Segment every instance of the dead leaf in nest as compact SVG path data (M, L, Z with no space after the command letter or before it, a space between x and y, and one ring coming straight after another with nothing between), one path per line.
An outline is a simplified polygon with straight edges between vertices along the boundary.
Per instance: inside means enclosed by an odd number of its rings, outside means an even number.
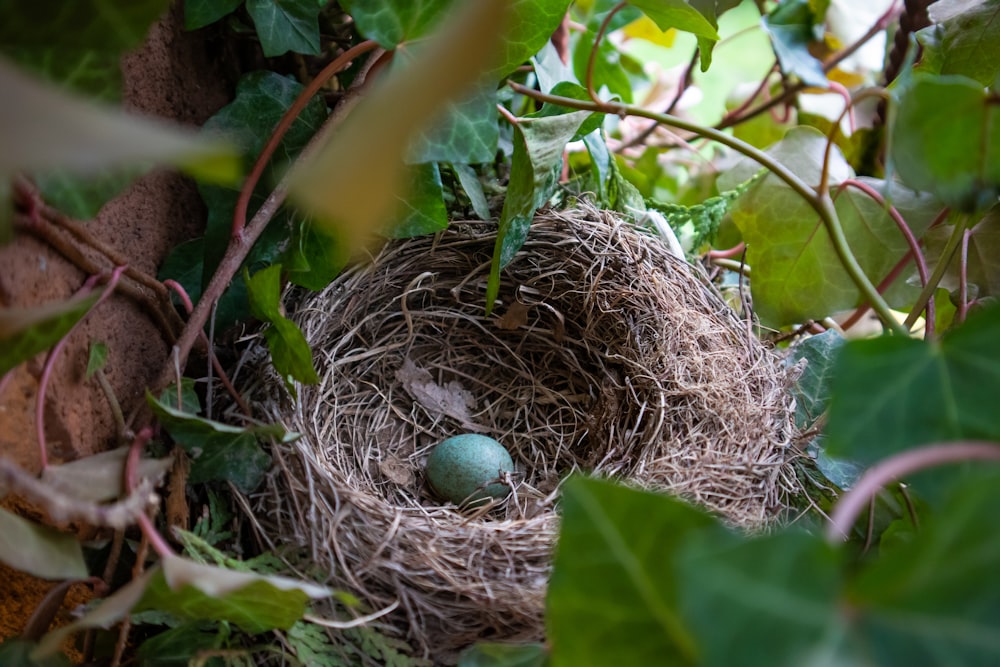
M527 323L528 319L528 314L532 306L522 303L518 301L514 301L507 309L505 313L496 322L496 326L501 329L510 331L515 330Z
M418 367L411 359L405 359L402 367L396 373L396 379L404 388L410 396L432 414L450 417L460 422L463 428L481 432L482 428L472 421L470 410L476 406L475 398L457 381L450 381L442 386L434 381L429 371Z
M387 459L378 462L378 467L381 473L392 482L400 486L408 487L412 485L414 481L414 476L411 467L402 459L396 456L390 455Z

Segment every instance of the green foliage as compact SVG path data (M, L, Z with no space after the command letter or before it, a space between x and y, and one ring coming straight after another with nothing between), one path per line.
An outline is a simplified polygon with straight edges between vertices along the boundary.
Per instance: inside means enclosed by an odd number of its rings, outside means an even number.
M736 203L730 215L747 245L747 261L754 269L751 286L756 314L766 326L782 326L813 318L819 319L834 312L854 307L859 301L858 287L846 271L831 240L813 207L789 186L772 174L754 184ZM876 201L854 188L848 188L836 196L835 205L847 242L865 274L873 281L881 280L908 250L908 245L889 215ZM818 183L827 139L813 129L801 127L790 131L783 140L766 152L808 183ZM892 185L889 198L898 209L913 212L908 217L909 227L918 237L925 232L933 217L932 198ZM837 149L833 147L828 168L832 187L854 177L853 171ZM757 170L755 163L732 170L720 179L720 187L728 187ZM898 305L905 305L915 297L914 290L903 285L888 296ZM860 179L877 191L886 189L884 182Z
M832 395L827 432L829 452L870 463L919 444L966 439L1000 440L1000 424L995 415L995 399L1000 391L1000 364L996 352L996 343L1000 338L1000 308L992 307L971 314L966 322L937 341L928 341L891 337L849 342L840 352L830 390Z
M644 14L654 21L660 29L665 30L672 28L692 33L698 38L702 71L707 71L711 63L712 48L719 39L717 31L717 19L714 3L702 2L695 7L684 0L641 0L630 3L642 10Z
M107 344L97 341L92 343L89 349L87 367L85 373L85 378L90 379L96 373L104 368L107 362L108 352Z
M243 4L243 0L184 0L184 11L185 29L194 30L211 24L231 13Z
M203 418L168 405L147 394L147 402L160 423L170 435L193 458L189 481L195 483L222 480L229 481L248 494L259 485L271 461L258 443L258 437L271 437L279 440L296 437L278 426L269 426L240 428Z
M934 24L920 31L917 36L924 48L919 69L945 75L956 74L967 76L986 86L996 83L1000 69L1000 3L995 0L940 0L927 10Z
M891 127L890 154L892 163L905 184L915 189L933 193L949 206L960 211L972 213L992 206L1000 193L1000 107L996 104L995 95L984 90L982 84L962 76L937 76L918 74L892 91L895 105Z
M520 119L515 127L514 150L511 168L511 175L500 220L486 297L487 314L491 311L499 291L500 270L510 262L524 243L535 211L547 201L555 190L557 171L561 161L563 148L591 114L582 110L551 116L533 115Z
M405 199L401 197L402 210L397 219L383 233L390 238L406 238L429 234L446 228L448 224L448 214L444 200L440 171L436 163L419 164L408 167L409 184L405 189L408 194Z
M221 648L222 635L215 623L196 620L181 624L158 634L144 641L139 647L136 654L140 667L188 667L193 657L201 651Z
M268 57L280 56L290 51L307 55L318 55L320 51L320 35L318 17L323 5L315 0L246 0L246 8L254 22L264 55Z
M798 379L793 390L796 401L796 425L803 430L809 427L826 411L830 396L830 384L833 377L836 361L845 341L836 331L828 331L818 335L809 337L801 341L792 349L788 362L796 365L801 361L805 363L802 374Z
M11 567L41 578L54 579L82 579L88 575L80 543L73 535L61 533L53 529L30 522L5 510L0 509L0 561Z
M77 322L91 309L98 299L99 294L91 294L31 308L8 308L0 309L0 340L3 344L0 348L0 377L16 366L53 346L68 333Z
M71 663L65 655L60 653L37 659L32 657L32 653L36 647L35 642L17 638L0 641L0 664L21 667L70 667Z
M274 367L288 383L290 378L305 384L316 384L319 380L312 362L312 355L307 342L299 328L281 313L281 286L280 282L281 264L274 264L256 273L252 278L244 277L248 287L251 311L256 318L268 324L264 331L264 336L271 354Z
M120 93L121 79L119 57L140 44L151 26L169 7L168 0L137 0L133 2L116 2L112 0L82 0L71 2L55 0L10 0L0 4L0 50L19 63L50 81L96 98L117 99Z
M822 13L818 17L814 9L814 3L807 0L794 0L790 2L782 2L765 18L763 23L770 37L776 55L784 73L793 74L806 84L823 88L827 87L828 82L821 63L809 52L809 45L822 39Z
M527 644L519 645L495 643L496 644L482 643L473 646L462 653L458 663L459 667L543 667L547 664L548 654L544 647L539 644Z

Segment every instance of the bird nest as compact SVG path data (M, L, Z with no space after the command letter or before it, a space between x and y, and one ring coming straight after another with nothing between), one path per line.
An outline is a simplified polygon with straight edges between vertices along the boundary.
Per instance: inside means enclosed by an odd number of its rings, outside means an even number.
M540 639L544 598L558 526L557 502L560 483L574 471L620 479L636 486L670 492L712 510L737 527L758 528L777 518L794 483L789 467L793 430L787 378L779 363L695 269L673 255L657 237L611 214L586 207L538 215L523 248L504 271L494 315L483 314L497 225L460 221L437 235L388 243L370 263L348 269L324 291L304 297L291 314L313 349L320 384L298 387L294 399L274 372L259 372L254 398L268 417L303 435L298 440L273 446L276 465L264 488L244 500L270 543L306 545L332 585L357 595L372 609L399 607L384 620L435 656L481 639ZM513 456L516 470L507 480L514 492L501 504L469 511L440 500L430 492L423 470L430 449L444 438L472 431L500 440Z

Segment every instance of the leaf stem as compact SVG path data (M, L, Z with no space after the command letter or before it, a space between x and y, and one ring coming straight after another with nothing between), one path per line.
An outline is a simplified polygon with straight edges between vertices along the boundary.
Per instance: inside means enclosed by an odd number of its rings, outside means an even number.
M861 511L878 491L889 483L921 470L951 463L975 460L1000 461L1000 444L984 441L960 441L945 443L937 443L907 450L883 460L867 470L855 484L838 502L833 511L825 533L827 541L835 543L847 538L850 530Z
M828 194L821 195L786 167L770 156L747 143L713 128L705 127L677 117L615 102L590 102L542 93L513 82L508 82L514 91L545 102L576 109L642 117L689 132L724 145L754 160L783 181L815 210L826 228L838 257L847 272L865 299L869 301L884 323L900 335L908 335L908 329L904 329L891 314L891 309L865 274L850 249L831 198Z
M933 295L948 268L955 253L960 246L967 226L968 216L963 214L955 223L952 231L931 276L925 285L911 311L905 321L903 326L908 330L912 327L917 318Z
M611 9L602 22L596 35L589 55L585 77L585 83L588 94L595 103L600 103L601 101L595 90L593 82L593 78L596 56L600 45L613 17L620 11L627 6L627 2L622 1L617 4Z

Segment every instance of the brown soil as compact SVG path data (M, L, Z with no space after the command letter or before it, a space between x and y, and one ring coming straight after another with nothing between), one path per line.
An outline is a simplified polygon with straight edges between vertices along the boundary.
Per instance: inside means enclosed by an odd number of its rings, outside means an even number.
M119 445L108 401L96 382L83 379L91 343L101 341L109 348L106 376L126 415L142 400L144 389L165 363L171 346L161 330L144 309L128 297L114 295L94 311L73 331L52 375L44 407L46 436L50 461L68 461ZM233 84L224 76L219 58L205 32L185 33L182 27L181 6L178 2L170 13L151 29L144 46L123 58L123 104L127 109L198 126L228 101ZM193 181L173 172L159 169L137 180L127 191L104 207L95 220L82 223L89 232L127 259L131 266L153 276L171 247L200 233L206 215ZM30 235L21 234L0 250L0 306L28 306L64 299L80 288L87 275L53 248ZM39 376L45 354L15 369L0 398L0 453L33 473L39 471L40 463L34 423ZM0 571L4 585L0 597L0 639L18 633L32 607L25 586L41 593L52 583L19 579L16 572ZM112 268L107 259L100 266ZM2 504L13 506L11 497Z

